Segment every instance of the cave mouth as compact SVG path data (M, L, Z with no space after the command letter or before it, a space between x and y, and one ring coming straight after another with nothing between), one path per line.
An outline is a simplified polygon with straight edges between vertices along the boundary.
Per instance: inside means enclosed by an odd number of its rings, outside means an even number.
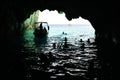
M27 68L28 71L27 71L25 75L30 75L30 77L28 76L24 78L28 79L28 80L36 78L36 76L39 80L41 77L46 80L46 78L52 80L52 79L56 79L58 80L60 76L62 79L66 79L69 77L77 78L87 80L89 80L86 78L89 78L89 70L88 68L90 63L89 62L96 58L96 50L97 52L96 45L95 45L91 43L94 43L94 34L95 31L88 20L83 19L80 17L76 19L73 19L69 21L65 16L65 13L61 11L60 13L55 10L56 11L52 11L46 10L41 12L38 10L32 14L23 24L24 28L23 29L25 30L23 35L21 39L20 47L17 52L18 53L22 56L24 56L25 53L24 61L28 67ZM34 23L36 22L48 22L48 24L50 27L49 33L47 37L41 38L36 38L33 33L35 31L34 28ZM42 77L42 76L46 76L47 77ZM89 39L91 40L89 41L88 39ZM93 40L93 42L92 41L90 41ZM35 74L34 72L35 70ZM40 75L39 73L40 71Z
M61 11L59 12L56 10L50 11L46 9L47 10L41 11L39 11L38 23L39 22L43 22L41 21L45 22L49 22L48 23L50 26L51 30L49 32L49 36L51 36L58 35L58 36L62 34L60 33L65 33L69 35L66 35L66 36L70 35L68 36L83 35L90 37L94 37L94 31L95 31L89 21L82 18L81 17L70 20L69 21L66 17L66 14L65 13Z
M30 36L30 40L32 35L32 38L36 38L35 37L33 34L35 25L33 24L36 22L47 22L50 28L49 32L48 37L67 37L72 38L70 37L74 38L73 37L78 40L80 39L87 40L89 38L93 39L94 37L95 39L95 31L90 22L89 21L82 18L81 17L70 20L69 21L66 17L66 14L62 11L58 12L57 10L53 10L51 11L47 9L46 9L42 11L38 10L36 11L32 14L31 15L24 23L24 24L26 31L28 31L26 35L25 33L26 36L28 34Z

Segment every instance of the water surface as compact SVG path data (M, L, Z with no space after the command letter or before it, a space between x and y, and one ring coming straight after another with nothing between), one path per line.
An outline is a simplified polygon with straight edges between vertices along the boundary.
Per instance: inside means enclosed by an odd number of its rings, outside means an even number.
M49 79L58 78L63 77L67 75L72 76L79 76L86 77L86 73L88 69L89 65L89 61L95 58L97 49L96 50L96 45L90 44L89 45L86 41L89 37L92 43L93 41L94 43L94 29L87 25L50 25L50 28L48 36L41 39L40 38L36 38L33 33L35 31L33 30L26 30L24 34L21 39L21 43L20 43L22 47L21 48L18 52L21 54L25 55L24 58L26 65L27 63L27 68L28 72L27 72L26 76L28 79L28 80L33 77L33 78L37 77L34 72L30 72L32 69L32 71L36 71L39 75L42 70L42 74L44 71L46 76L49 72ZM67 36L68 48L65 49L63 48L65 36L66 38ZM85 43L85 50L81 49L81 44L84 43ZM56 43L56 48L53 48L53 43ZM80 39L83 39L83 42L80 42ZM50 54L51 51L51 56ZM63 33L64 31L64 35Z

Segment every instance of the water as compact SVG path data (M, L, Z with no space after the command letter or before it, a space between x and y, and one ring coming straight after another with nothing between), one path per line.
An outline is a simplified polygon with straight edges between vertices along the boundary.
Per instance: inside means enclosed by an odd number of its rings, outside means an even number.
M83 40L84 39L86 39L92 37L94 37L94 34L95 30L91 27L93 26L87 25L49 25L51 26L50 29L49 34L50 38L52 36L63 36L62 33L64 32L68 34L64 36L69 37L74 37L72 36L76 37L74 36L78 37L79 36L80 37L81 35ZM84 36L82 36L82 35L83 35Z
M87 40L89 38L94 38L95 37L94 32L95 34L95 30L91 27L93 26L87 25L50 25L50 28L48 36L48 40L47 41L51 42L51 41L55 42L59 42L62 38L67 37L70 42L73 43L78 40L80 39ZM34 41L35 37L33 33L35 31L33 30L26 30L22 39L23 39L26 44L32 43L31 44L31 45L35 44L35 39ZM64 32L66 34L61 34ZM41 42L42 44L42 41Z
M24 59L28 67L28 70L33 70L38 71L38 73L39 75L39 71L44 71L42 72L49 73L49 77L50 79L54 78L58 79L57 78L70 75L71 76L85 76L85 74L87 71L89 64L89 60L90 60L96 57L96 55L95 55L97 50L95 46L96 45L92 45L86 44L86 40L89 38L94 40L94 29L87 25L50 25L50 30L48 35L49 36L42 39L36 38L35 39L34 33L33 35L34 30L26 30L24 34L21 39L21 43L22 47L20 51L17 51L20 53L27 56L24 57ZM57 47L60 46L63 42L64 44L64 38L67 37L68 41L68 46L70 47L64 50L63 47ZM85 43L86 48L83 50L82 51L80 47L81 45L79 41L82 38ZM32 77L39 77L34 75L34 72L30 73L32 72L28 71L29 73L26 74L28 80ZM57 48L54 49L53 47L53 43L56 43ZM53 53L52 54L52 58L50 58L49 52ZM64 32L66 34L61 34ZM44 62L39 62L42 60ZM41 56L42 54L42 58ZM44 74L46 75L48 74ZM91 47L93 48L90 48Z

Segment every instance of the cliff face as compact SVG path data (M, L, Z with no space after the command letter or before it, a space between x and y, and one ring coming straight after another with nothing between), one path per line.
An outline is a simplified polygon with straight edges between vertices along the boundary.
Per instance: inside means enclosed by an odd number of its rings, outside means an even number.
M7 41L7 43L2 45L3 49L8 49L3 45L8 45L9 41L13 42L15 37L17 33L19 33L21 23L27 18L35 11L39 9L39 10L43 10L45 9L62 11L66 13L66 17L70 20L73 18L77 18L77 17L81 16L81 17L89 20L96 31L96 41L98 45L98 57L101 61L104 66L104 63L109 63L109 65L113 65L112 62L114 60L112 60L115 55L118 55L118 52L117 52L120 47L120 41L119 43L120 38L120 34L119 31L120 31L119 27L118 23L119 25L119 11L118 13L119 8L119 4L117 4L117 2L112 1L107 2L97 1L95 2L83 1L77 0L79 1L71 0L67 1L69 2L62 0L40 0L25 0L23 1L19 0L13 1L15 0L9 1L10 0L5 0L0 2L1 5L0 10L0 29L1 43L4 43L4 41ZM10 47L9 45L8 48ZM104 72L106 73L105 70ZM9 39L10 38L12 39Z

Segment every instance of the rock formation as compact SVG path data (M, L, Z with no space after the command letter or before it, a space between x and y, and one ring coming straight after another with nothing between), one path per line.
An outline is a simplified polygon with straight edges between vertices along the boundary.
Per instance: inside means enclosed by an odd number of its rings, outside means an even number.
M21 25L24 21L26 19L35 11L37 10L41 10L41 11L45 9L62 11L66 13L66 17L70 20L73 18L77 18L80 16L85 19L89 20L96 31L95 33L96 35L96 39L98 50L98 57L101 61L101 65L103 65L103 69L102 72L105 73L100 75L105 77L105 79L103 80L113 80L108 78L113 75L111 75L113 63L119 64L115 62L118 60L114 59L114 60L112 59L117 57L115 56L118 56L120 45L120 34L119 24L118 20L120 16L119 15L119 6L118 2L112 1L97 1L93 2L80 0L68 0L70 1L60 0L22 0L24 1L19 0L13 1L15 0L8 1L10 0L1 0L0 3L0 39L1 51L3 51L2 55L6 55L3 57L7 67L11 65L7 63L14 61L15 60L12 60L15 54L13 54L12 48L14 49L14 46L10 44L13 43L15 39L19 34L16 33L20 33L20 29ZM108 70L110 71L106 71L106 68L110 69ZM8 60L5 60L6 56Z

